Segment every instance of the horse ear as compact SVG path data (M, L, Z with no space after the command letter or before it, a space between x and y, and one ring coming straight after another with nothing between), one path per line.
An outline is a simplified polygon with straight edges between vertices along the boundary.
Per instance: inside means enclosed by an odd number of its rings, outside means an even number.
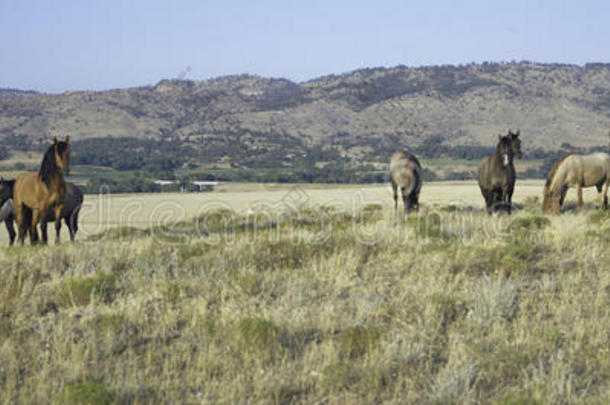
M58 141L57 137L54 137L54 144L57 145Z
M65 143L69 144L70 138L69 134L67 137L66 135Z
M519 137L520 133L520 130L517 130L516 134L515 132L515 137Z

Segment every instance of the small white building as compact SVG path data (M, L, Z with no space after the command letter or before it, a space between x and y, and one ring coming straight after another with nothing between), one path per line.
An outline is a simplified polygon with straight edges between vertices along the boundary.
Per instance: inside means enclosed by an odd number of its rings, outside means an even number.
M188 183L198 186L199 192L212 191L216 185L221 184L217 181L192 181ZM180 182L176 180L155 180L154 183L161 186L160 187L180 184ZM188 191L185 186L181 186L180 188L182 192Z
M214 187L218 185L221 182L215 181L192 181L191 183L199 187L199 191L201 192L206 191L213 191Z

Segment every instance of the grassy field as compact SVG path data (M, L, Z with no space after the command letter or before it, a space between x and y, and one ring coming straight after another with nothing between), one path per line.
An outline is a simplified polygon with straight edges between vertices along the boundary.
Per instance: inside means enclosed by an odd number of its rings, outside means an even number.
M145 404L149 403L186 404L311 404L391 403L405 404L606 404L610 394L610 273L607 268L610 227L610 214L596 210L596 193L587 190L585 210L573 210L574 196L569 194L567 211L554 218L540 214L541 182L517 182L515 215L485 215L475 183L427 183L422 190L422 211L395 226L389 187L224 185L212 193L194 194L86 196L82 229L76 244L2 249L0 259L0 404Z

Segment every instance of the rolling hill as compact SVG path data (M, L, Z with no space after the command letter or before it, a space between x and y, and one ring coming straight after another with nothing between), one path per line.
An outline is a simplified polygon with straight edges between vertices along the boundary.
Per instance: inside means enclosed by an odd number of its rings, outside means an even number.
M518 63L491 63L452 66L372 68L318 78L302 83L247 75L229 76L204 81L164 80L153 86L95 92L83 91L49 94L12 90L0 90L0 138L25 137L34 144L53 135L71 135L74 140L109 137L160 140L171 138L196 151L206 151L205 158L213 161L238 159L245 154L278 154L289 156L316 145L333 146L347 157L358 158L386 152L399 147L414 147L431 138L442 144L492 146L498 134L506 132L508 128L521 128L525 148L557 149L565 143L586 147L606 144L610 125L610 64L589 64L582 66L522 62Z

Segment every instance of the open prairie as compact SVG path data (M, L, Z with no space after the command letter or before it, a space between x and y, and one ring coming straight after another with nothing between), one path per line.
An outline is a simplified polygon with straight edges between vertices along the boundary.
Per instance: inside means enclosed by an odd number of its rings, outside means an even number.
M98 195L86 195L84 205L79 216L79 239L82 240L110 228L123 226L141 228L186 220L218 208L226 208L243 213L250 209L278 211L287 208L300 208L305 206L330 205L347 210L358 209L367 204L380 204L387 210L391 210L393 202L390 184L379 185L290 184L232 183L221 183L214 192L198 193L105 194L103 189ZM431 207L449 205L481 209L485 206L476 181L426 182L421 193L421 205ZM543 180L526 180L517 182L513 201L519 204L528 199L542 196ZM584 190L585 201L597 202L597 192L593 188ZM0 244L8 243L7 232L0 231ZM576 201L575 191L570 191L567 200L568 205ZM67 240L69 236L65 224L62 227L62 239ZM49 223L49 230L54 226Z
M420 212L394 225L390 186L221 185L214 193L86 196L77 243L55 246L2 248L0 260L0 404L54 403L58 404L231 403L275 404L346 403L452 404L605 404L610 395L610 274L608 270L610 223L609 211L599 211L595 191L585 192L585 209L575 212L573 191L568 195L567 210L555 218L540 214L541 182L517 182L514 215L486 216L476 183L428 183L422 189Z

